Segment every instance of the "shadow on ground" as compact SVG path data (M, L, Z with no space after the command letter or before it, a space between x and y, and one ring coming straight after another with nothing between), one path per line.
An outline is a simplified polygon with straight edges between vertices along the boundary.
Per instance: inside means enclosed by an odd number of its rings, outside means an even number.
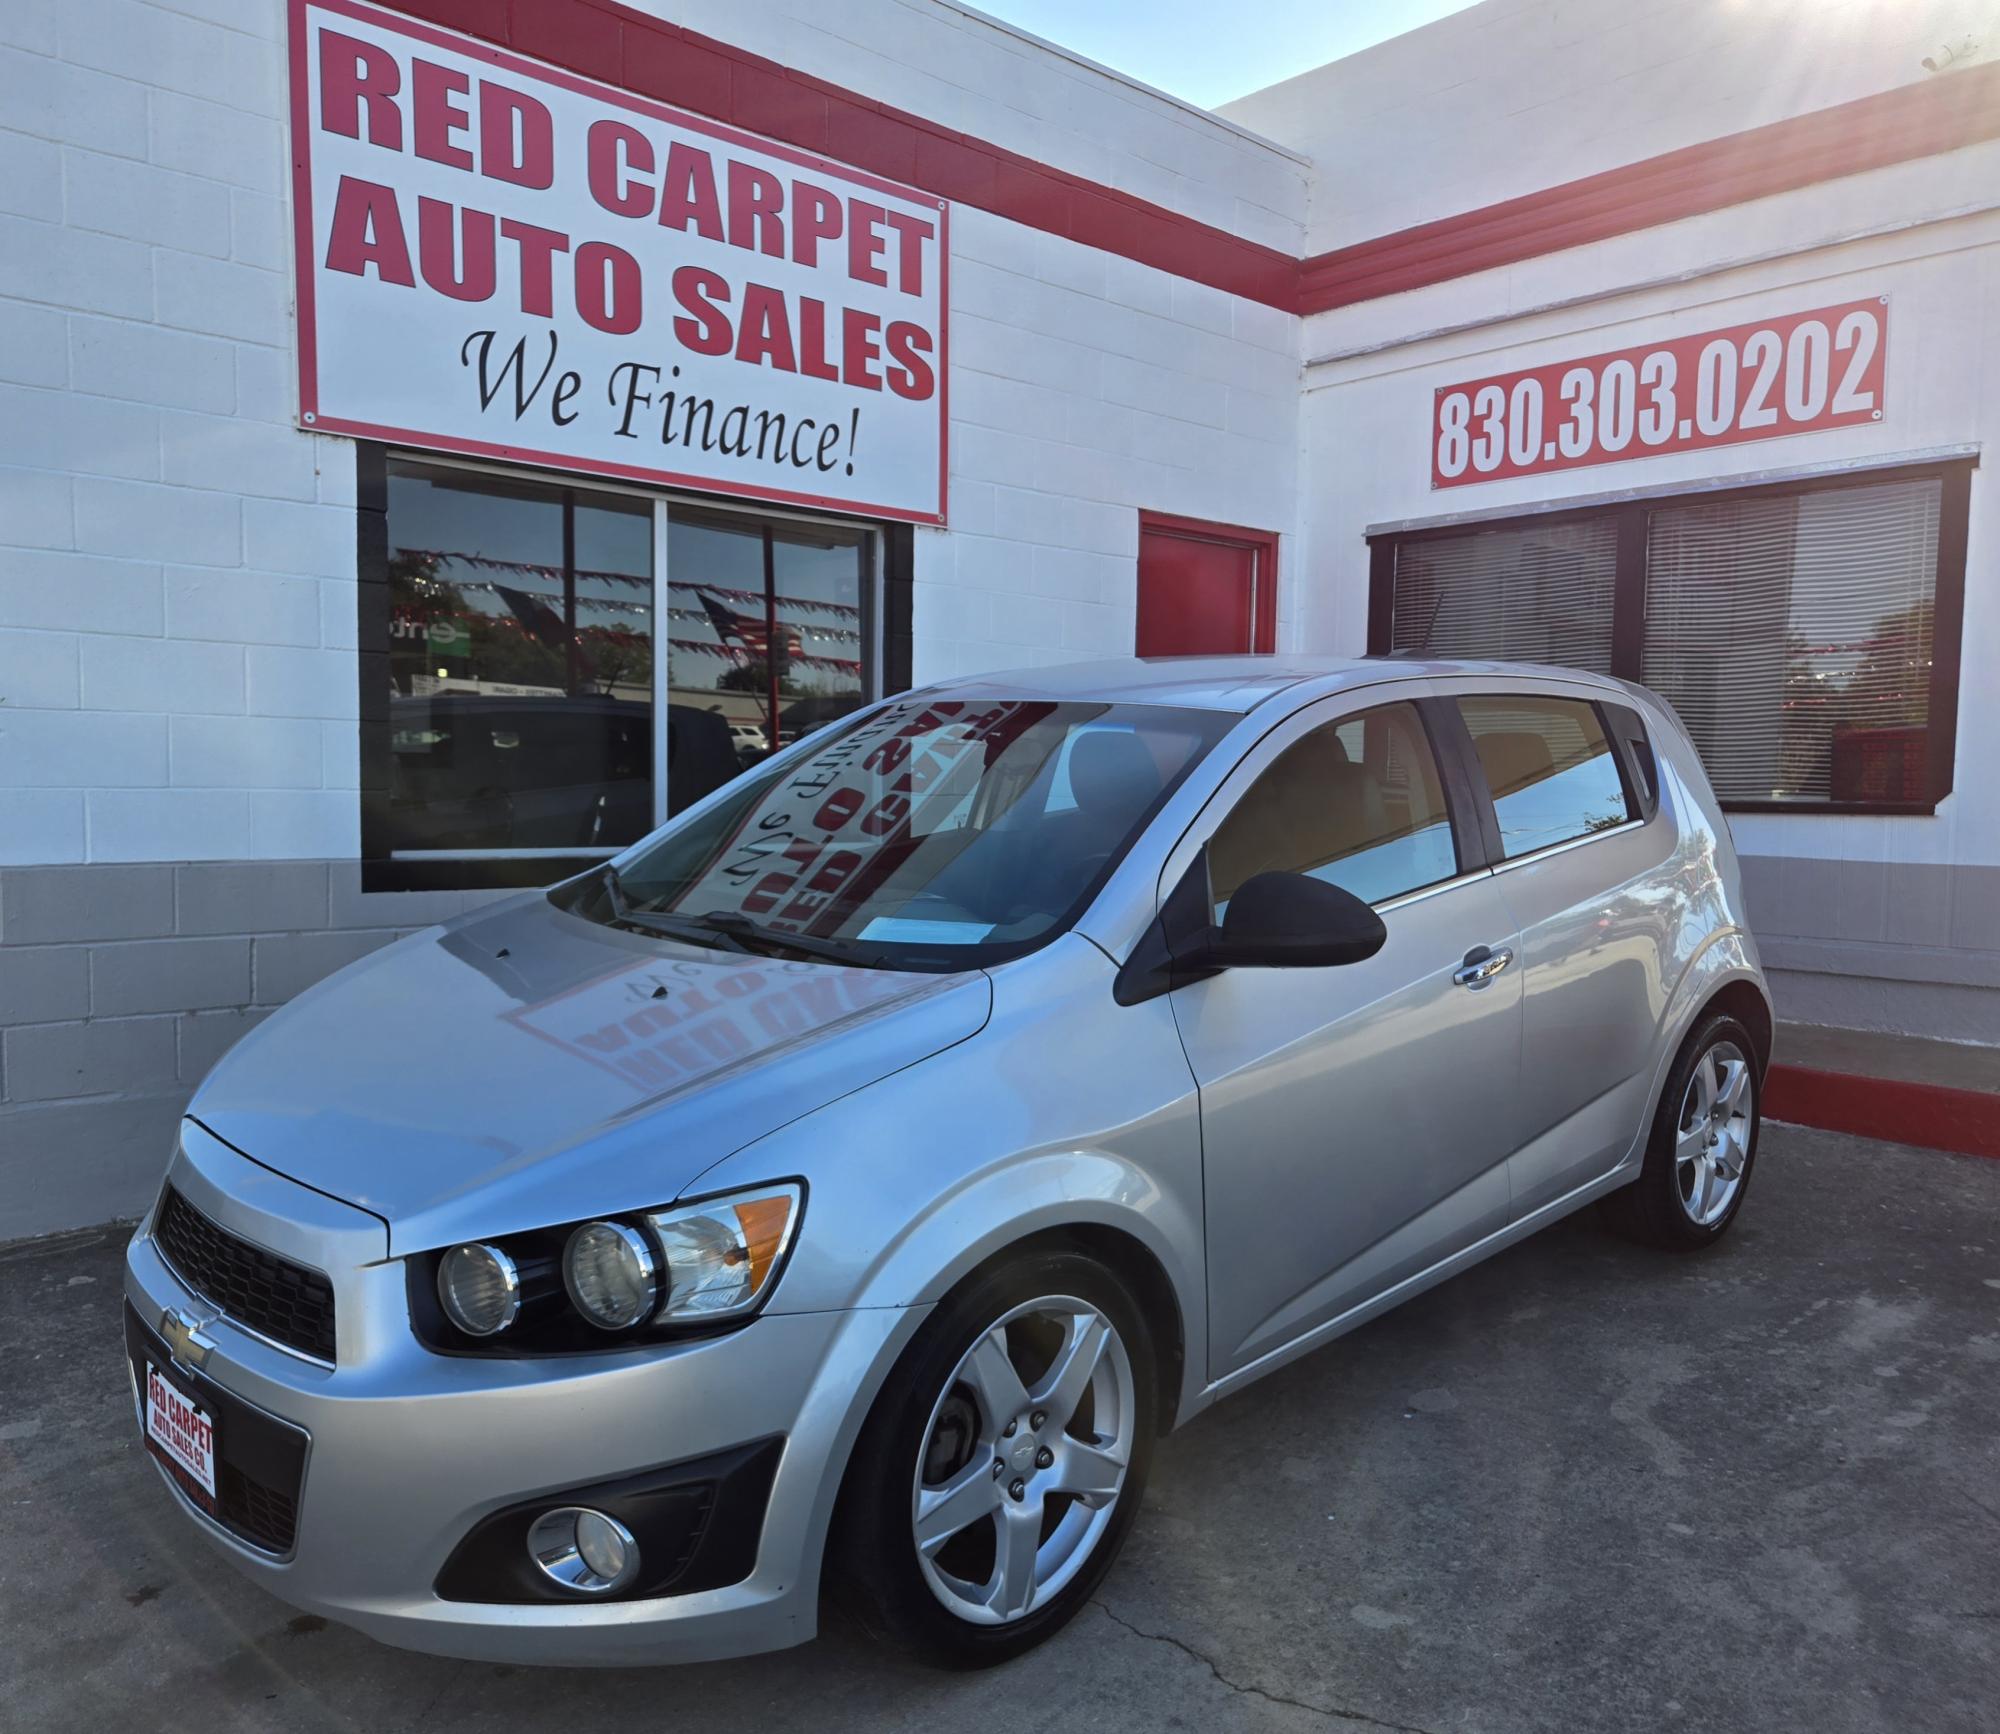
M1772 1127L1742 1223L1720 1250L1691 1260L1644 1254L1600 1234L1588 1216L1558 1227L1224 1403L1161 1447L1143 1521L1097 1603L1043 1651L986 1676L942 1677L887 1658L832 1616L817 1643L775 1656L695 1668L577 1674L404 1655L288 1609L229 1572L188 1531L136 1442L120 1343L119 1235L0 1248L0 1727L225 1730L491 1730L560 1727L918 1730L944 1725L1089 1730L1393 1728L1447 1734L1546 1730L2000 1730L2000 1165Z

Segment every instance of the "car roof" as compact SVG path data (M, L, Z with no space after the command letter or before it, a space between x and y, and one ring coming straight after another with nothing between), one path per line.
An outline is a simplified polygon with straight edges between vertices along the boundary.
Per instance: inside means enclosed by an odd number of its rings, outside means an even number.
M1616 683L1580 670L1494 660L1371 658L1289 655L1235 655L1105 659L998 671L933 684L924 690L1019 695L1193 708L1244 714L1290 689L1310 684L1325 694L1402 679L1474 675L1529 677L1573 684L1580 681L1616 691Z

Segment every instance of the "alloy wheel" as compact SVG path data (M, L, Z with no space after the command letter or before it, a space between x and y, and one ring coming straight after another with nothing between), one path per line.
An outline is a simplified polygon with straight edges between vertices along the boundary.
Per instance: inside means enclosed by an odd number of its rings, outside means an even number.
M1679 1198L1690 1221L1701 1227L1710 1227L1725 1218L1742 1186L1753 1134L1754 1096L1750 1063L1735 1042L1724 1040L1707 1049L1696 1062L1681 1106L1675 1155Z
M979 1333L933 1404L918 1461L912 1497L912 1535L923 1576L937 1599L956 1616L978 1625L1007 1625L1045 1604L1077 1574L1102 1540L1123 1487L1136 1435L1135 1387L1129 1353L1112 1320L1098 1308L1074 1297L1050 1296L1019 1305Z

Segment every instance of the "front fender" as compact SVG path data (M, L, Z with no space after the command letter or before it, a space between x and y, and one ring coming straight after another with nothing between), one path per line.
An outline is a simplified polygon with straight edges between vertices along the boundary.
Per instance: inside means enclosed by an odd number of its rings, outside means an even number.
M792 1474L779 1476L767 1538L793 1554L799 1586L818 1583L838 1494L859 1433L901 1356L942 1297L987 1260L1047 1231L1085 1227L1119 1231L1143 1246L1165 1271L1182 1315L1182 1374L1175 1415L1184 1420L1200 1403L1207 1332L1198 1270L1189 1270L1184 1248L1201 1244L1182 1204L1161 1194L1131 1162L1106 1151L1063 1151L998 1163L957 1183L883 1246L870 1265L798 1417L788 1448ZM796 1312L814 1296L791 1289L789 1272L778 1295Z
M1175 1298L1182 1346L1177 1419L1197 1408L1207 1373L1200 1128L1195 1088L1166 999L1120 1008L1112 998L1113 966L1097 947L1073 934L995 974L992 1015L979 1033L783 1127L714 1165L689 1187L687 1195L718 1194L792 1175L803 1176L809 1190L800 1232L770 1303L773 1312L843 1312L843 1343L880 1338L875 1351L844 1355L825 1397L844 1406L839 1422L815 1432L827 1491L806 1544L814 1564L853 1438L921 1317L971 1271L1013 1245L1054 1229L1121 1232L1156 1265Z

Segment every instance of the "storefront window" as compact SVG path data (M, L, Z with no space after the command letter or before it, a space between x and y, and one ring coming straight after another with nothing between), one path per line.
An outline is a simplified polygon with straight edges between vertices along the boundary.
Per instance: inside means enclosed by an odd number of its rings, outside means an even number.
M384 649L364 677L363 852L369 858L524 860L517 881L561 873L566 858L602 856L636 840L775 749L859 707L872 696L875 533L866 528L720 509L378 453L386 515L384 608L363 607L364 649Z
M1721 800L1733 808L1926 811L1951 790L1970 466L1955 464L1816 482L1642 500L1555 517L1380 537L1375 548L1374 653L1545 661L1638 679L1672 703L1686 724Z
M799 737L852 711L865 701L871 536L864 531L803 521L764 519L676 504L668 512L669 697L679 710L716 714L726 722L737 758L746 766Z
M388 847L393 851L595 848L627 844L651 829L652 513L648 502L397 461L388 474L389 677Z
M1395 573L1393 643L1400 652L1485 656L1610 672L1612 601L1616 555L1616 526L1609 518L1485 530L1411 543L1399 553ZM1443 650L1445 645L1479 645L1478 651Z

